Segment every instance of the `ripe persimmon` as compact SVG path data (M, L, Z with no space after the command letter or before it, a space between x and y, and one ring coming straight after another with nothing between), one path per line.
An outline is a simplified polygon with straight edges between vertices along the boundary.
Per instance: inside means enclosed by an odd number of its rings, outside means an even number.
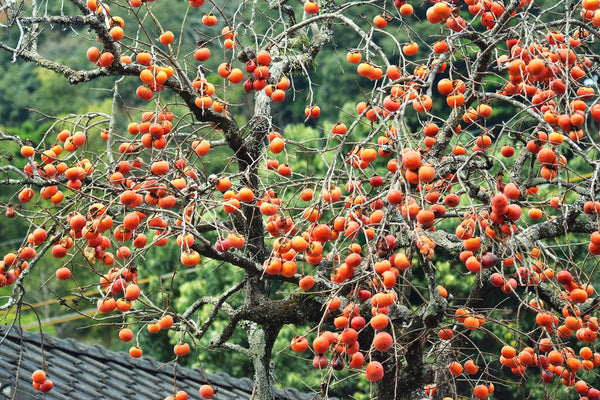
M136 91L136 94L140 99L145 100L149 100L151 99L153 95L152 90L145 86L139 86Z
M371 318L370 323L372 328L376 330L380 330L384 329L388 326L389 322L389 318L387 315L383 314L378 314L372 317Z
M433 181L435 177L435 170L433 166L428 164L426 165L422 165L418 170L418 175L419 181L423 182L424 183L429 183Z
M194 57L196 60L201 62L209 59L211 54L209 49L205 47L200 47L196 49L194 53Z
M405 168L412 169L414 170L419 168L421 165L421 156L417 151L411 150L407 150L402 153L402 163Z
M232 184L230 179L226 177L221 177L216 183L215 188L219 191L223 193L230 189Z
M515 184L511 182L510 182L505 185L504 190L503 192L506 197L511 200L518 200L521 195L521 192Z
M324 224L317 224L313 229L311 233L315 240L319 242L324 243L330 240L331 238L331 233L332 233L331 229L328 225Z
M151 172L155 175L163 175L169 172L169 164L168 162L163 160L158 160L160 161L155 161L151 166Z
M295 261L284 261L282 264L281 270L280 274L284 276L285 277L290 278L294 276L297 272L297 265Z
M88 60L95 64L97 63L100 57L100 52L98 48L94 47L90 47L87 51L87 56Z
M383 352L387 351L391 348L393 344L393 340L392 336L388 333L384 331L383 331L376 333L373 339L373 347L377 350Z
M340 342L349 346L353 345L358 339L358 332L353 328L337 328L339 329L343 329L342 333L340 335ZM347 321L347 317L343 317L341 318L346 318L346 322Z
M114 41L118 41L122 39L124 32L121 26L115 26L110 29L109 33Z
M473 390L473 395L477 398L481 400L486 399L489 395L488 387L485 385L482 384L475 386Z
M554 317L551 313L547 312L539 312L536 316L536 323L541 326L544 327L550 327L554 325L555 321L554 322Z
M126 300L133 301L134 301L139 297L140 291L140 290L137 284L133 283L131 283L126 287L124 296Z
M401 191L396 189L392 189L388 191L387 198L387 199L390 204L396 205L401 203L403 199L403 195Z
M305 276L299 280L299 286L302 290L306 291L311 290L314 285L314 278L311 276Z
M53 383L51 380L47 379L39 385L39 390L42 392L46 393L50 391L53 387Z
M140 358L142 355L143 354L142 349L136 346L134 346L129 349L129 353L131 357L136 358Z
M206 26L212 26L216 25L217 21L217 17L213 14L211 13L207 13L209 14L205 14L202 18L202 23Z
M266 50L260 50L256 55L256 61L257 61L259 65L267 66L268 67L270 65L271 61L271 57L270 53Z
M65 267L58 268L55 274L58 280L68 280L71 276L71 272L69 268Z
M425 228L431 227L433 224L435 218L435 214L430 210L426 209L423 209L418 212L416 216L417 222L423 226Z
M278 210L278 206L272 203L267 202L263 202L260 206L260 211L263 215L268 216L272 216L277 214Z
M224 42L224 46L225 48L230 50L236 47L236 45L233 39L227 38Z
M350 368L357 368L355 369L361 368L364 364L364 355L360 352L358 351L353 354L349 363Z
M514 347L507 345L506 345L502 347L501 351L501 355L506 358L508 359L512 359L513 358L516 356L516 351Z
M411 41L403 46L402 50L403 52L406 56L410 56L415 55L418 51L419 47L418 47L417 43Z
M296 336L296 337L292 339L290 347L294 352L301 353L305 352L308 348L309 347L309 343L305 336Z
M369 382L375 382L379 381L383 378L384 374L384 370L382 364L377 361L372 361L367 364L365 372L366 373L366 377Z
M310 105L305 108L305 115L309 118L315 118L319 116L320 114L320 110L319 106L315 105Z
M444 328L439 331L438 336L443 340L450 340L453 336L454 334L452 329L446 328Z
M408 3L405 3L401 5L399 10L401 15L406 17L412 15L414 10L413 11L413 6Z
M465 318L463 323L465 327L466 328L470 330L474 330L479 328L479 322L477 319L477 318L469 316Z
M170 329L174 322L172 317L169 315L165 315L159 319L157 323L160 329L161 329L165 330Z
M548 360L551 364L555 366L559 366L563 364L564 360L564 358L562 354L557 350L551 350L547 355Z
M176 344L173 349L174 354L179 357L187 356L190 352L190 348L189 344L184 342L180 344Z
M465 250L474 252L478 251L481 245L481 239L478 237L475 237L464 240L464 244Z
M101 66L107 68L113 64L114 60L114 55L109 52L105 52L100 55L100 57L97 63Z
M176 392L173 400L188 400L189 398L188 394L184 391L180 391L182 390Z
M34 156L35 152L35 150L32 146L26 145L25 145L21 147L20 152L23 157L30 157Z
M422 113L430 111L433 105L433 103L431 97L427 95L423 94L419 96L414 98L412 104L413 108L418 112Z
M321 335L322 336L317 336L313 341L312 346L316 354L322 354L326 353L329 348L330 344L328 339L325 337Z
M102 298L97 301L97 307L99 312L104 313L109 313L115 309L116 307L116 301L114 298L110 297L104 297L106 298Z
M205 384L200 387L199 392L200 396L204 399L212 399L214 395L215 391L211 385Z
M570 298L573 302L578 303L584 303L586 302L588 298L588 294L587 293L584 289L577 288L570 292Z
M147 325L147 329L149 333L154 334L158 333L161 329L158 323L151 323Z
M29 188L24 188L24 189L20 191L18 197L19 201L23 203L27 203L31 201L34 195L33 189Z
M44 229L40 227L38 228L37 228L32 232L33 244L37 246L41 244L47 239L48 235L45 229ZM6 261L5 259L5 263L6 265Z
M203 109L207 109L211 107L213 103L213 101L211 97L207 96L199 96L195 98L195 103L197 107Z
M455 362L450 363L448 367L449 370L452 375L455 376L455 377L460 375L463 371L464 370L462 365L458 362L454 361Z
M35 370L32 374L32 381L35 383L41 384L42 383L46 380L46 375L44 371L37 369L39 370Z
M479 367L471 360L467 360L464 364L464 369L466 373L472 375L477 373L479 369Z
M388 307L393 304L395 300L394 299L389 293L381 292L372 296L371 301L373 307Z
M373 23L376 27L380 29L384 29L387 25L388 23L387 19L385 15L376 15L373 19Z
M291 84L289 79L285 76L281 76L277 82L277 89L283 90L287 90L290 86Z
M124 328L120 330L118 335L120 340L124 342L128 342L132 340L134 336L134 334L132 330L128 328Z
M193 267L197 265L200 261L200 255L196 250L192 249L186 249L181 252L180 260L183 265L187 267ZM163 328L161 329L165 329L167 328Z
M274 90L270 97L274 102L278 103L282 102L285 98L285 93L284 91L280 89L275 89L277 90Z
M362 58L362 56L360 52L358 51L349 51L346 56L347 61L353 64L359 64Z
M174 38L174 34L170 31L165 31L160 35L159 40L163 45L167 45L173 42Z

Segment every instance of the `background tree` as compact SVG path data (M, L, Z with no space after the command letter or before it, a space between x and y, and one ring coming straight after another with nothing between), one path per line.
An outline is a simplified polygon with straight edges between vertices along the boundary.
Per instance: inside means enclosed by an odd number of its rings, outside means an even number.
M28 237L16 251L6 252L0 272L4 311L13 310L11 324L18 323L28 288L45 287L72 309L119 330L121 340L134 343L129 354L138 358L146 346L140 330L170 335L178 363L193 349L222 348L247 357L253 369L256 399L270 399L278 371L272 355L281 351L308 354L305 364L321 372L311 386L325 398L355 381L355 398L488 397L519 381L528 395L600 397L594 370L600 363L600 353L595 353L597 299L593 287L600 245L598 226L598 97L597 78L598 1L559 2L467 0L466 4L439 2L421 5L398 2L236 2L86 1L45 4L12 0L0 6L2 59L13 61L19 74L35 74L38 86L16 79L0 88L22 101L25 91L44 88L54 102L33 103L50 122L39 136L26 129L3 129L3 189L14 194L6 203L6 217L25 221ZM52 279L38 279L55 263L57 280L68 280L78 288L67 299L64 285ZM86 111L75 105L76 95L57 74L73 85L86 85ZM22 122L21 108L2 106L7 118ZM86 42L88 62L82 64L70 49L81 47ZM52 388L40 373L32 379L41 391ZM276 341L292 332L296 335L288 346ZM139 280L163 274L145 288ZM209 387L199 393L209 399Z

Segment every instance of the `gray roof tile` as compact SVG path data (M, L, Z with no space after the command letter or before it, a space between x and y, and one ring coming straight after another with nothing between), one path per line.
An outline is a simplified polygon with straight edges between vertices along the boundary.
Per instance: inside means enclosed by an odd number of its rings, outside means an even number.
M0 400L10 399L16 382L17 370L19 379L16 400L54 399L101 400L120 400L126 398L140 400L162 400L174 391L173 365L166 365L146 357L135 359L125 353L112 352L98 345L90 346L82 344L72 339L60 339L43 334L43 353L49 369L49 378L55 383L52 391L45 395L34 390L31 384L31 374L42 366L41 335L37 332L22 331L18 328L13 328L9 332L7 326L0 326L0 341L6 335L4 342L0 343ZM216 374L206 373L206 379L217 389L216 400L233 400L250 399L254 383L248 378L237 379L221 372ZM191 399L198 398L198 390L201 385L206 383L200 371L182 368L177 366L177 388L188 392ZM277 390L276 400L310 400L320 398L312 394L302 393L295 389Z

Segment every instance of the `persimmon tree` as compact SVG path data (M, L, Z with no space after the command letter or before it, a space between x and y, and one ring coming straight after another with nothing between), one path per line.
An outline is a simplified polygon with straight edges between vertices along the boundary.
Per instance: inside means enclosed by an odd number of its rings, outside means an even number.
M21 154L3 154L2 183L15 190L5 214L30 223L29 237L17 250L4 256L0 277L5 292L0 311L22 307L27 279L50 256L63 261L54 279L42 284L55 287L68 280L77 285L78 307L93 303L99 311L90 318L119 327L119 338L134 343L129 354L138 358L143 352L130 325L143 322L151 333L166 330L180 333L173 357L185 357L206 334L214 335L210 346L246 354L254 366L255 399L273 399L273 344L284 326L304 326L285 351L305 356L307 367L321 369L321 381L309 383L325 398L334 392L337 381L366 378L372 399L487 397L507 382L534 382L549 397L571 390L588 399L600 398L593 382L600 355L593 350L597 334L596 255L600 254L598 132L600 108L596 78L600 14L598 1L561 2L469 0L455 3L357 2L218 1L190 0L183 15L172 15L161 1L68 0L54 13L45 4L16 0L0 5L3 32L0 47L17 63L31 63L60 75L68 83L89 88L93 81L112 80L112 111L61 116L34 142L3 129L0 139L18 144ZM173 274L214 261L235 267L237 281L218 296L202 296L183 311L148 294L138 284L148 250L173 242L181 249ZM327 75L328 84L360 100L351 107L316 101L321 86L315 80L321 53L337 58L339 74ZM44 50L45 42L67 34L90 42L86 66L75 66ZM307 123L319 134L306 141L288 133L290 124ZM35 388L51 390L52 365L31 377ZM278 120L278 111L299 103L306 109L303 115ZM228 318L226 329L212 333L211 326L218 316ZM451 292L456 280L468 281L469 291ZM231 341L237 329L246 332L247 344ZM339 117L339 121L320 121L321 109ZM86 287L101 286L101 295L86 295ZM336 82L351 75L355 90ZM135 94L122 92L130 81L138 85ZM205 385L199 395L210 399L213 390ZM14 166L15 159L27 160L24 169ZM207 318L198 317L202 308L211 308Z

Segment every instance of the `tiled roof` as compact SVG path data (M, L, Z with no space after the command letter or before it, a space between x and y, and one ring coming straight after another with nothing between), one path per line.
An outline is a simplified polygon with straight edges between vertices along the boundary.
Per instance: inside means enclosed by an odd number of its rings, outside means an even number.
M10 399L21 400L47 399L104 400L163 400L174 392L174 364L164 364L147 357L136 359L123 352L112 352L98 345L92 346L84 345L72 339L61 339L37 332L22 331L16 327L10 330L5 326L0 326L0 340L5 339L0 345L0 400ZM213 399L220 400L250 399L254 383L248 378L237 379L223 373L206 374L206 378L217 391ZM177 390L185 390L192 399L199 399L198 388L207 382L199 370L187 369L177 366ZM34 390L31 381L32 372L42 367L42 341L44 358L48 368L48 378L53 381L54 388L46 394ZM312 394L304 394L295 389L283 390L277 389L276 400L307 400L319 398ZM17 393L14 397L14 387L17 386Z

